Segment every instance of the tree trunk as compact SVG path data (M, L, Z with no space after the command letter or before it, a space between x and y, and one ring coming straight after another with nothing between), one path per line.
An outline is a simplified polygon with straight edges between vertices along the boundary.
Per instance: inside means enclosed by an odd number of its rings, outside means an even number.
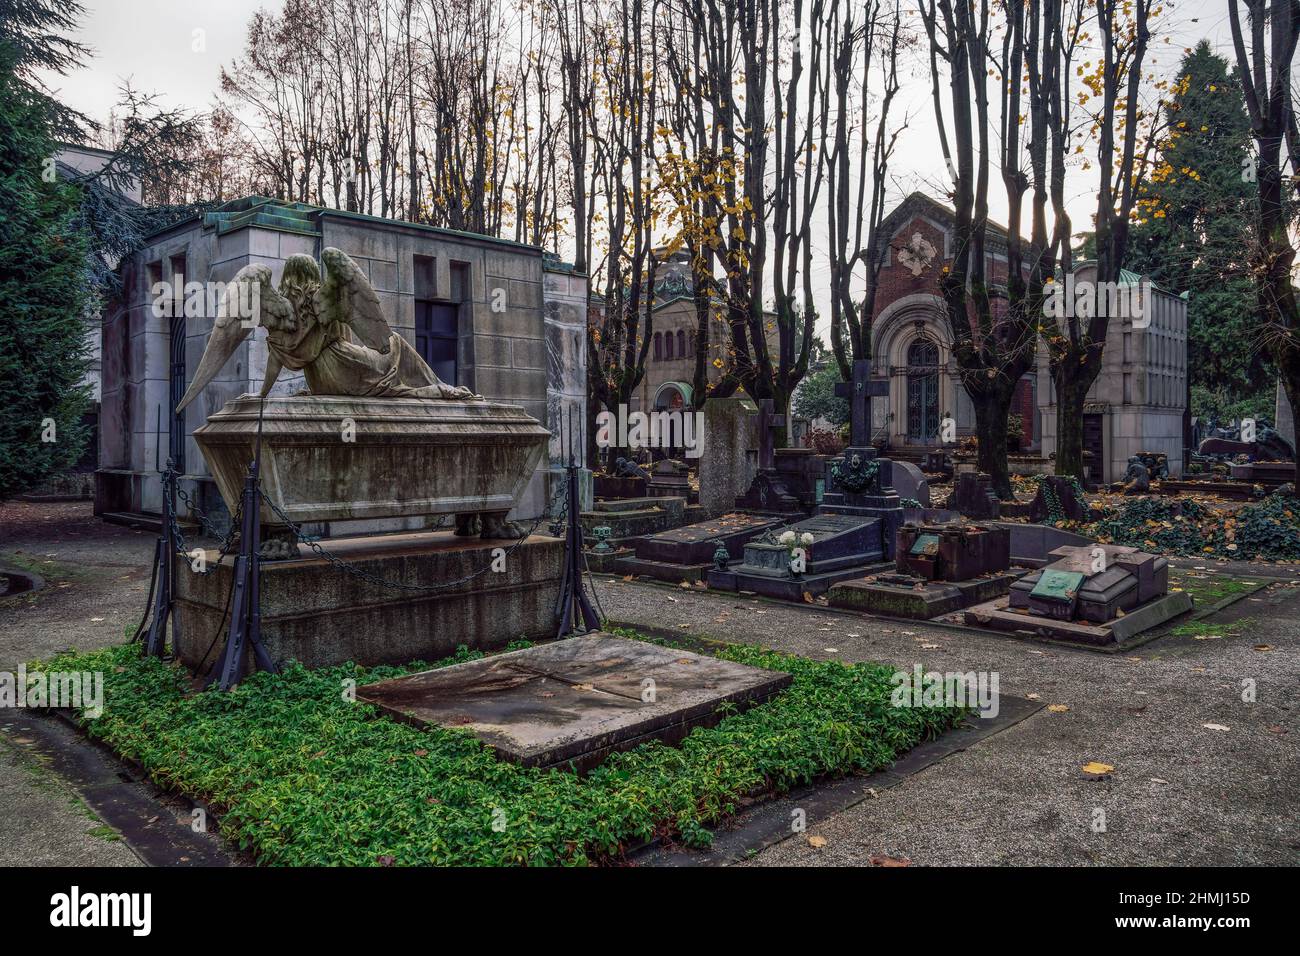
M1086 396L1091 383L1083 378L1084 370L1081 366L1078 372L1065 373L1063 369L1058 370L1055 380L1057 403L1057 440L1055 470L1055 475L1077 477L1082 485L1085 479L1083 452L1083 413Z
M978 469L990 476L995 493L1001 500L1009 500L1013 497L1011 489L1007 449L1008 415L1015 388L1011 390L999 389L972 398L975 412L978 442L977 451Z

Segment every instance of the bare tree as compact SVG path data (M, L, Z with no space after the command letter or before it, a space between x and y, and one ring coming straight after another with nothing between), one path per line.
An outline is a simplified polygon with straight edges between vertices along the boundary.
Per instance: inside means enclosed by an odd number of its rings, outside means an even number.
M971 4L955 0L931 0L920 9L929 41L933 102L943 153L954 181L952 195L955 211L953 261L938 283L962 386L971 398L976 418L979 469L988 473L1000 498L1011 497L1007 452L1007 418L1017 384L1034 363L1043 285L1052 272L1054 248L1048 244L1043 217L1035 215L1027 243L1021 231L1022 197L1031 184L1022 169L1021 76L1049 50L1042 41L1041 22L1051 31L1061 0L1043 0L1027 18L1024 0L1008 0L1000 9L1004 41L996 44L995 8L986 0ZM1010 212L1006 235L1006 274L990 274L988 199L990 180L990 75L1003 85L997 103L1001 147L998 157ZM1036 103L1031 115L1028 151L1034 176L1035 210L1041 210L1046 187L1042 171L1045 150L1043 104ZM940 61L946 64L952 117L950 127L944 118Z
M871 323L875 308L880 270L885 259L881 226L884 220L888 169L897 140L907 121L895 125L889 115L899 89L898 56L904 37L899 7L877 2L866 5L858 18L851 7L840 13L838 2L833 1L823 22L830 51L821 83L830 87L821 122L821 153L827 164L827 228L830 240L830 334L832 350L842 378L851 379L853 361L872 358ZM863 267L864 292L855 304L853 292L857 268ZM881 89L876 100L869 93L873 70L877 70Z
M1257 290L1259 317L1264 329L1264 338L1281 375L1283 386L1292 407L1300 409L1300 309L1292 276L1297 251L1292 236L1296 198L1292 191L1300 181L1300 142L1291 91L1291 71L1300 31L1300 4L1293 0L1230 0L1229 15L1238 68L1257 151L1254 174L1258 190L1252 269ZM1244 35L1239 8L1245 5L1250 37ZM1284 165L1289 160L1293 174L1288 185ZM1296 485L1300 488L1300 465L1297 461Z

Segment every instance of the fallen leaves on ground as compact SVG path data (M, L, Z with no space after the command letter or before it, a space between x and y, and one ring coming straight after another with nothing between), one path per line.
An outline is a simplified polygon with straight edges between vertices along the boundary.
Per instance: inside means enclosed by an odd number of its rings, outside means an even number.
M1049 712L1060 713L1068 712L1071 708L1067 705L1061 704L1052 704L1048 706Z
M1113 772L1115 768L1110 765L1096 761L1090 761L1082 766L1081 769L1085 774L1098 778L1103 777Z
M826 838L816 835L807 837L808 844L814 848L819 849L825 847L828 842Z

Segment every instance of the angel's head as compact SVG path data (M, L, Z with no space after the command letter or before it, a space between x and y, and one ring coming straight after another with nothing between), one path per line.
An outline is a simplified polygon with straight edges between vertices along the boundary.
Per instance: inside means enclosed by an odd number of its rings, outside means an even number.
M312 256L304 254L293 254L286 261L278 289L293 305L295 313L301 315L304 309L309 307L321 285L321 272L318 264Z

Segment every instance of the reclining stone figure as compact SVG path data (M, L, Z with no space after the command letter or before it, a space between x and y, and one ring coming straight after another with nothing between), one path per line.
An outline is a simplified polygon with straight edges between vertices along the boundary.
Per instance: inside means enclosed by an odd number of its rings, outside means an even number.
M283 369L303 372L310 394L383 398L413 398L480 402L482 398L468 389L442 382L424 360L385 320L378 296L357 264L339 249L329 247L320 254L325 274L310 255L297 254L287 258L278 290L272 282L272 270L265 263L246 266L237 273L223 295L215 323L192 383L176 407L178 412L190 404L219 373L243 341L260 325L267 330L268 362L260 397L268 395ZM501 512L457 515L457 535L481 534L487 538L519 538L524 532ZM253 316L240 315L237 302L256 302Z

